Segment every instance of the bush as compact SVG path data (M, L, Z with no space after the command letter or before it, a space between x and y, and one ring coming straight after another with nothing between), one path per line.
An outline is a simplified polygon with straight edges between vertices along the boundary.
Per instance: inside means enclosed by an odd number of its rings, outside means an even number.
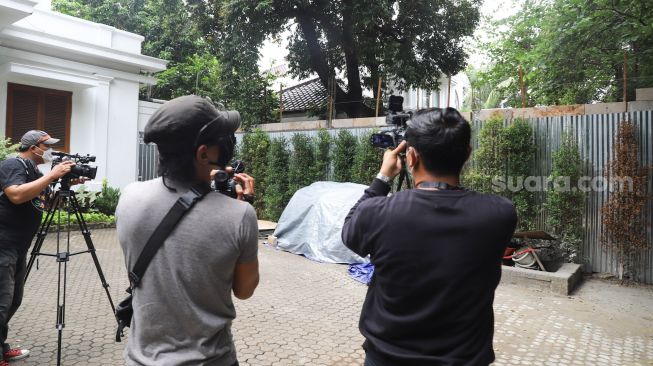
M352 181L353 164L354 162L356 152L357 140L348 130L340 130L335 140L335 144L333 156L334 171L333 178L336 182L348 182Z
M255 179L255 199L253 205L258 216L263 217L265 205L264 198L266 193L267 157L270 146L270 137L258 127L250 133L245 134L239 147L238 152L239 157L244 163L246 167L246 172Z
M524 119L515 119L512 124L505 128L503 131L500 144L500 150L503 157L503 161L506 177L521 184L518 191L508 190L503 191L503 195L512 200L516 207L519 219L518 228L522 230L534 230L536 213L534 192L527 191L523 185L524 180L530 175L535 150L533 142L533 132L531 127Z
M95 200L94 204L94 208L98 211L106 215L114 215L120 196L120 190L117 188L113 188L108 186L108 182L105 178L102 182L102 189L99 195Z
M380 169L383 158L383 150L373 147L370 141L371 135L378 131L373 131L360 137L357 147L354 160L353 175L353 182L368 185L370 184Z
M82 216L84 220L87 224L96 223L115 224L115 217L112 215L107 215L100 212L83 212ZM68 221L68 213L62 210L61 212L54 212L54 218L52 222L53 225L56 225L59 213L61 214L61 224L66 225ZM71 213L70 216L70 223L77 225L78 223L77 217ZM42 223L46 219L46 215L42 215Z
M306 135L302 134L294 134L291 140L293 148L289 161L288 172L288 193L290 197L298 190L316 181L315 172L315 154L312 139Z
M461 181L467 187L485 193L499 194L512 200L516 208L519 219L518 230L533 230L535 223L535 198L533 192L527 191L523 185L525 178L529 176L534 156L533 134L531 126L524 119L515 119L511 125L504 127L502 117L495 117L485 122L478 135L479 146L474 155L474 162L468 164Z
M19 144L12 144L11 139L12 138L5 138L4 140L0 139L0 161L4 160L10 155L16 153Z
M329 133L326 129L319 129L317 137L317 148L315 166L315 177L317 181L326 181L329 176L329 172L331 164L331 145L332 139Z
M75 191L75 195L80 206L81 212L87 212L93 209L95 202L99 196L101 192L91 191L87 190L86 186L82 184L83 185L79 185Z
M265 204L264 217L273 221L277 221L290 198L288 194L288 176L287 172L289 159L288 141L282 137L281 138L272 140L270 146L267 156L267 166L268 172L265 179L265 195L264 200Z
M582 242L582 216L584 209L584 202L585 194L578 189L577 185L582 172L582 164L577 144L572 134L563 135L562 146L552 154L552 170L549 180L554 183L554 189L548 192L545 208L547 209L547 226L558 239L559 248L570 262L579 262L580 247Z

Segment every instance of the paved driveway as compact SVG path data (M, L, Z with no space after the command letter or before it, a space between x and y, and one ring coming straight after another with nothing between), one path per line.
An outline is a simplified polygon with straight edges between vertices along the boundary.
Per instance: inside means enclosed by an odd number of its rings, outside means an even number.
M357 329L358 314L367 288L347 277L347 266L315 263L304 258L260 246L261 282L253 298L236 302L238 317L234 323L234 333L241 365L362 365L364 355L360 347L363 340ZM496 325L495 346L498 365L653 365L653 290L647 286L624 287L608 282L590 280L572 297L563 297L509 285L499 286L495 303ZM63 365L121 365L123 344L113 342L115 326L108 302L89 253L72 257L68 265L66 309L66 323L63 332ZM57 263L50 257L40 257L38 270L34 269L28 281L23 305L11 323L9 338L30 348L33 354L24 361L14 362L14 366L56 364L57 333L56 328ZM93 230L92 236L115 303L123 297L127 282L121 251L113 229ZM85 248L81 235L73 233L71 243L72 251ZM54 251L54 243L49 239L43 249Z

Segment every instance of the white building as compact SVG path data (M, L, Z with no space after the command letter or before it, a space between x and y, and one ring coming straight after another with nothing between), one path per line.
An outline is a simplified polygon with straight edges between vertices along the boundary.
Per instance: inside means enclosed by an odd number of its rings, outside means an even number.
M29 129L41 129L62 140L56 149L67 152L96 155L98 169L95 184L107 177L110 186L121 187L137 179L138 148L139 86L146 84L154 84L156 79L147 75L165 70L167 61L141 55L142 36L119 30L112 27L83 20L51 11L49 0L39 2L31 0L0 0L0 134L16 141Z

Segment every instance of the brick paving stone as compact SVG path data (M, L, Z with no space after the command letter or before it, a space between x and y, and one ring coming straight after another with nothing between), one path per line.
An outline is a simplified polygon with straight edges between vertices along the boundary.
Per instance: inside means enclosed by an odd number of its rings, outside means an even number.
M234 322L233 329L240 365L327 365L331 366L362 365L365 356L361 346L363 339L358 330L358 318L367 287L347 277L347 266L318 263L261 245L260 250L261 282L254 296L246 301L235 300L238 317ZM495 298L495 347L497 358L495 365L653 365L653 291L651 286L624 287L614 283L589 280L572 296L564 297L510 285L500 285ZM114 343L115 322L107 299L89 253L72 256L67 269L66 320L63 335L62 365L85 365L124 364L122 353L125 343ZM23 305L10 324L9 341L28 347L32 353L27 359L15 362L11 366L56 364L57 332L55 328L56 316L58 266L53 258L41 256L28 279ZM115 304L123 297L128 283L122 255L114 229L92 230L92 237ZM87 249L79 232L72 232L70 244L72 252ZM43 247L44 252L55 252L54 236L50 235Z

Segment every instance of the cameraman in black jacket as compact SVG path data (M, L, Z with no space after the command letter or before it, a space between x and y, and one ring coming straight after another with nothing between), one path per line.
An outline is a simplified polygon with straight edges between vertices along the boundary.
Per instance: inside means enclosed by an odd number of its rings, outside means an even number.
M360 256L370 255L375 270L361 313L359 328L365 338L366 366L403 365L487 365L495 361L492 343L494 322L492 305L495 291L500 279L502 254L515 229L517 218L513 204L507 199L465 189L459 185L459 174L471 151L470 142L471 127L454 108L434 108L418 111L408 123L406 140L394 149L386 151L379 174L345 219L342 236L345 245ZM405 151L407 168L412 172L416 188L399 192L387 198L392 180L403 169L399 155Z

